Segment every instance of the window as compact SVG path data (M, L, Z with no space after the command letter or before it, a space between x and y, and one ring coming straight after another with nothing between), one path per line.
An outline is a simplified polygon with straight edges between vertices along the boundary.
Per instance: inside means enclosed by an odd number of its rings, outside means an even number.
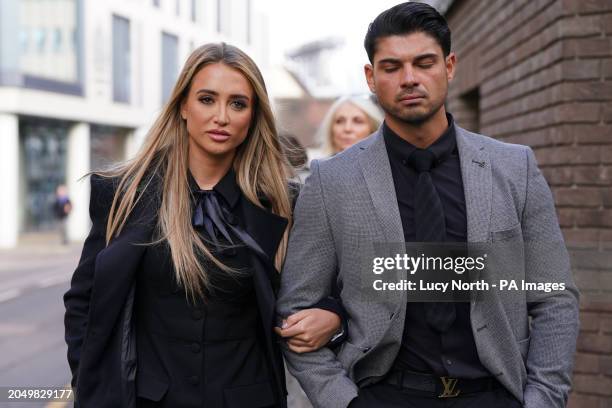
M459 105L455 108L452 109L454 114L456 110L456 120L465 128L478 133L480 129L480 95L479 88L477 87L459 96Z
M166 102L170 96L178 74L178 38L172 34L162 33L162 58L161 62L162 68L162 81L161 85L162 89L162 104Z
M113 86L113 100L117 102L121 102L130 103L131 74L130 63L131 52L130 49L130 24L128 19L113 15L112 33L113 59L112 64Z
M197 4L197 0L191 0L191 20L194 22L198 21L197 20L198 9Z

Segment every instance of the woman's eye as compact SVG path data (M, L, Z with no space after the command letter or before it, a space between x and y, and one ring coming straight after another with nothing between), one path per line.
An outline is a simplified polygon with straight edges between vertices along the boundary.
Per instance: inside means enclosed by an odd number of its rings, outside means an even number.
M200 101L201 102L205 104L210 104L214 102L213 98L209 96L206 96L199 99Z
M247 107L246 103L242 101L233 101L231 104L231 105L234 109L241 110Z

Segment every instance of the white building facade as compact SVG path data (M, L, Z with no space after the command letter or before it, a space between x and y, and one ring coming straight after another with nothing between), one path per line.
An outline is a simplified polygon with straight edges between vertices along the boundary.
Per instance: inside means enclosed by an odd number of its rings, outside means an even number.
M67 184L73 209L68 219L68 238L74 241L83 240L89 229L89 183L79 179L90 171L99 169L112 162L125 159L135 152L167 97L186 58L195 47L208 42L225 41L243 48L262 68L267 65L267 42L264 16L255 14L251 0L1 0L0 5L0 183L0 247L14 248L23 232L42 231L56 227L52 207L56 185Z

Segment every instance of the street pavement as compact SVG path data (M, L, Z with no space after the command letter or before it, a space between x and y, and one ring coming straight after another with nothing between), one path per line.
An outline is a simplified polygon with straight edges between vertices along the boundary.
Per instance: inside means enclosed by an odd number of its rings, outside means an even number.
M50 241L27 242L15 250L0 250L0 387L8 387L17 389L25 387L50 388L58 388L66 386L70 380L70 372L66 359L66 346L64 340L63 318L64 310L62 295L68 289L70 278L78 261L80 245L62 246L50 237ZM69 406L70 404L51 404L43 402L9 402L3 398L0 402L0 407L52 407L56 408Z

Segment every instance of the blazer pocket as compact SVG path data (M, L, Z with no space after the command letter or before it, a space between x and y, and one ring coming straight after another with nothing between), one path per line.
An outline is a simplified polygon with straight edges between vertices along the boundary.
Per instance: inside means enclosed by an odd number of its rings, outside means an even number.
M266 382L249 385L225 389L224 390L224 395L226 406L229 408L243 408L245 407L254 408L269 407L277 403L273 388L271 382Z
M156 375L146 371L138 370L136 377L136 396L153 401L160 401L165 395L169 386L168 382L161 379Z
M491 238L493 242L508 241L522 234L521 224L518 224L513 227L508 229L496 231L491 231Z
M529 350L530 340L530 336L525 339L518 341L517 344L520 351L522 357L524 361L526 360L528 351Z

